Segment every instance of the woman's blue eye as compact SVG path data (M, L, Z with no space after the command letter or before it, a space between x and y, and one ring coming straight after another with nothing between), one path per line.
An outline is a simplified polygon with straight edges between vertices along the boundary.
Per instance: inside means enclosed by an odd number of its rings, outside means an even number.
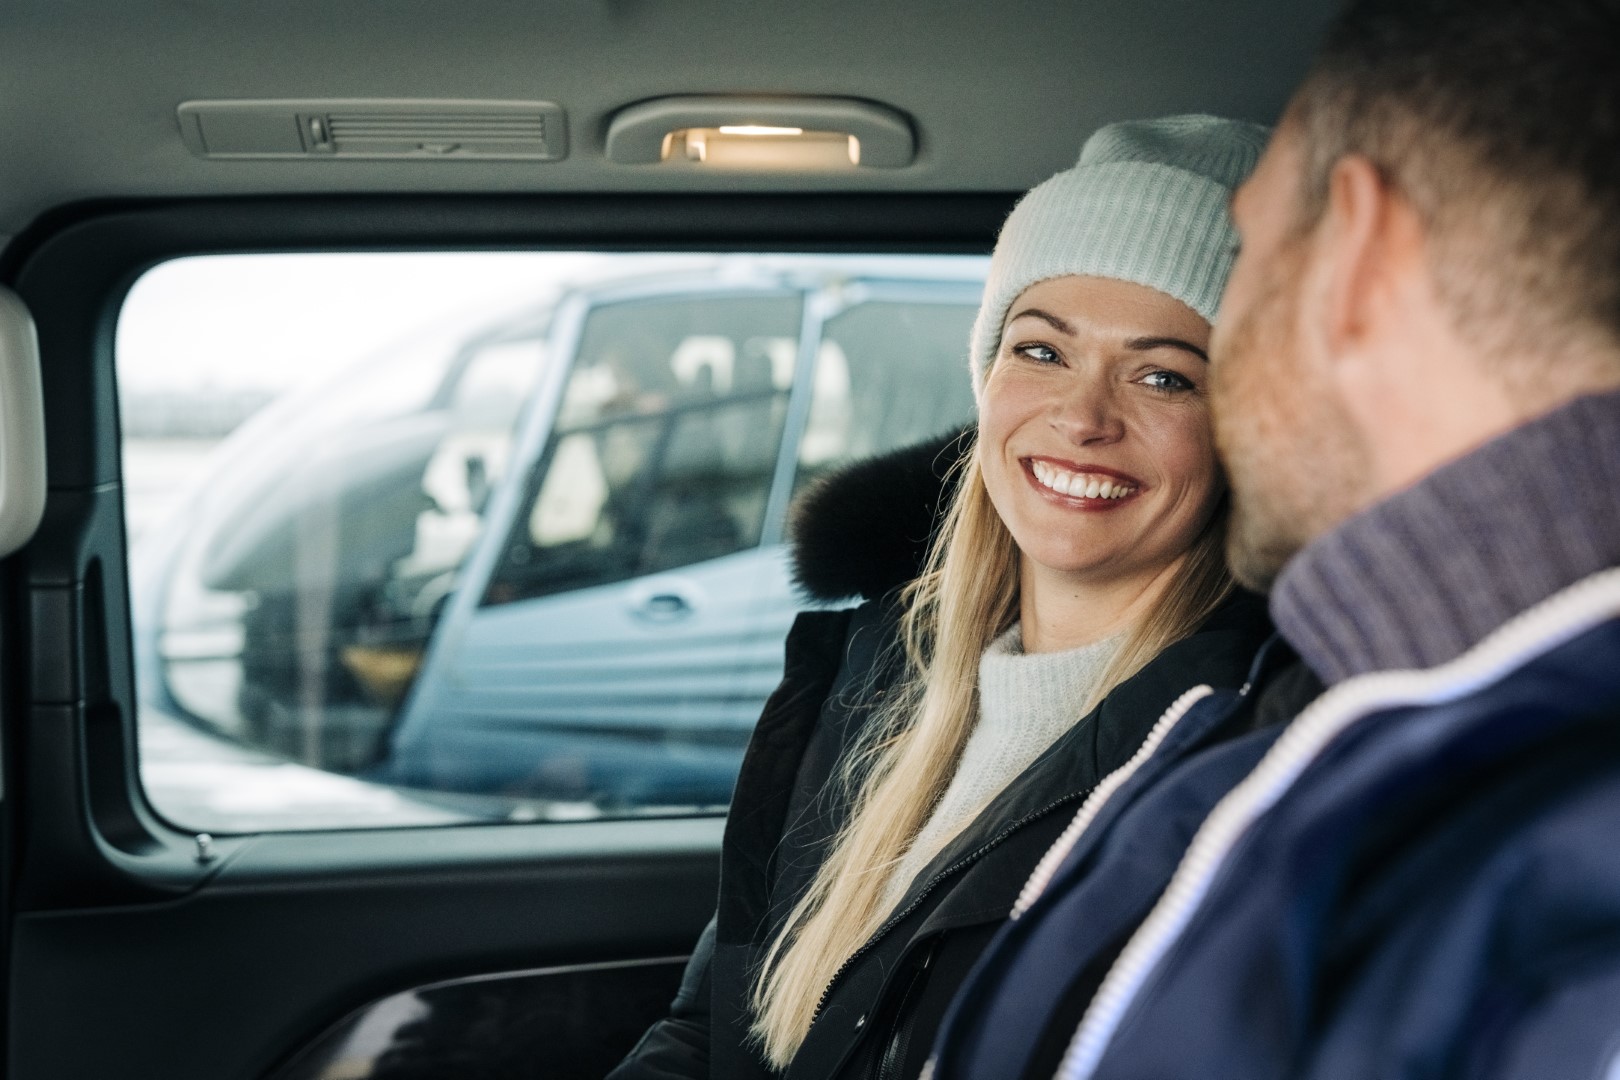
M1187 378L1177 373L1164 370L1157 370L1147 374L1141 381L1153 389L1172 392L1179 391L1189 391L1195 389L1194 384Z
M1042 344L1032 343L1015 346L1013 351L1017 354L1043 364L1058 363L1061 359L1058 353L1050 347Z

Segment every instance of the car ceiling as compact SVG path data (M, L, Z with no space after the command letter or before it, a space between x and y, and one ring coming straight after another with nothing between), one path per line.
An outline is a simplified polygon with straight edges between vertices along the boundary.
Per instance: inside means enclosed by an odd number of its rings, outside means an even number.
M1086 135L1109 120L1193 110L1271 121L1302 72L1335 0L1052 0L1045 2L847 0L789 3L760 0L301 0L257 4L230 0L10 0L0 10L0 240L60 204L103 198L375 192L1015 191L1071 163ZM195 99L404 97L546 100L566 109L570 155L558 162L374 161L219 161L193 157L181 140L175 107ZM720 173L612 163L603 154L608 119L627 104L665 95L696 93L841 95L881 101L910 115L918 134L918 155L912 166L819 175Z

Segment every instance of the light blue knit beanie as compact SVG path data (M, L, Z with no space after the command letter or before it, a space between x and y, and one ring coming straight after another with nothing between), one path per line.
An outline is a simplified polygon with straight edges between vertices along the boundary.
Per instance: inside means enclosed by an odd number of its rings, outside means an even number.
M994 251L981 305L972 333L971 359L975 397L981 396L984 380L995 358L1008 308L1024 290L1039 282L1068 275L1100 276L1141 284L1171 295L1213 323L1233 260L1237 238L1228 210L1231 194L1253 169L1270 135L1266 127L1204 115L1182 115L1153 120L1115 123L1098 130L1085 144L1077 164L1036 186L1018 203L1003 226Z

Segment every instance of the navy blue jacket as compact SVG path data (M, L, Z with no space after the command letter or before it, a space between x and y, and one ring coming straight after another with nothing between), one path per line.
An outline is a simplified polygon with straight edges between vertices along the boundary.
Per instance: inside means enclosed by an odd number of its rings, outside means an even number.
M1586 579L1509 624L1458 660L1427 671L1372 674L1341 682L1288 724L1259 723L1245 736L1200 749L1199 734L1287 693L1288 669L1246 694L1209 693L1188 708L1124 782L1100 793L1052 854L1022 901L959 994L932 1054L933 1080L1044 1077L1366 1080L1389 1077L1608 1080L1620 1059L1620 570Z

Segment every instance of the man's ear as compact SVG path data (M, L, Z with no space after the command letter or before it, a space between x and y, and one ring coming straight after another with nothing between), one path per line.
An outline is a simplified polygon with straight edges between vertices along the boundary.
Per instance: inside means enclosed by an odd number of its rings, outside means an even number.
M1373 327L1378 309L1390 299L1392 242L1401 246L1392 231L1401 231L1396 194L1377 167L1363 155L1349 155L1336 162L1329 177L1327 202L1318 234L1319 256L1322 260L1323 330L1331 357L1353 355Z

